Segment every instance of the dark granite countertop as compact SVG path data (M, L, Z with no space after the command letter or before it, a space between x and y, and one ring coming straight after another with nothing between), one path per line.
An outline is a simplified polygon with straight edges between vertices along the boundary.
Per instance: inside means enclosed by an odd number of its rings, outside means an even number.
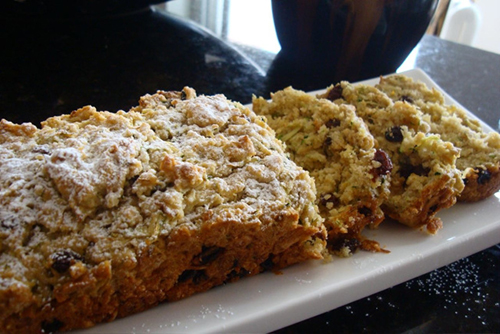
M266 72L275 55L263 51L234 45L220 40L198 26L160 12L146 10L123 15L92 20L32 20L28 23L4 17L0 24L0 117L16 122L38 122L50 116L69 112L84 105L91 104L102 110L128 109L136 104L139 96L158 90L178 90L187 85L195 87L200 94L224 93L230 98L245 103L250 103L252 94L268 95ZM276 331L280 333L404 332L415 333L444 332L500 332L500 246L496 245L478 253L406 282L331 311ZM458 101L495 129L499 129L500 109L499 79L500 75L500 55L487 52L449 42L426 35L417 46L414 66L423 69L445 90Z

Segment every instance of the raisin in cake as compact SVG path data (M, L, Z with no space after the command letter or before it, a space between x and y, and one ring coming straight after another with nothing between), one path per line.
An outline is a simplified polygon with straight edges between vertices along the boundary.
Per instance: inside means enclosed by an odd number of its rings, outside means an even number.
M375 148L375 142L364 122L356 115L353 106L337 105L325 99L319 99L304 92L289 87L273 94L271 102L261 98L253 98L253 110L258 114L266 117L269 125L276 131L276 136L284 142L292 160L309 171L315 180L317 192L317 202L329 233L328 238L329 249L340 255L347 256L360 244L361 248L373 250L376 244L362 238L360 232L368 225L376 226L385 218L380 206L388 194L388 175L392 166L387 154Z
M430 233L434 233L442 226L442 222L435 214L440 210L452 206L463 189L463 184L460 173L455 164L460 152L453 144L442 140L438 135L430 133L429 117L409 103L402 101L393 102L385 93L371 86L361 84L355 85L347 82L343 82L334 86L328 87L327 92L319 96L331 100L340 105L348 104L355 106L357 115L364 119L370 131L375 138L378 146L389 154L394 166L391 176L390 196L382 205L384 212L390 217L400 222L413 227L425 227Z
M484 132L480 122L470 116L462 109L454 105L446 104L442 93L435 89L431 89L423 83L403 75L393 75L385 77L381 77L380 82L376 87L387 94L394 101L403 100L413 104L425 114L430 116L431 131L440 135L442 139L452 143L462 151L456 162L457 168L461 171L465 184L465 188L459 198L460 201L474 202L489 197L500 189L500 135L496 132Z
M40 129L31 124L18 125L2 120L0 124L0 333L48 332L92 326L147 309L163 301L173 301L262 271L282 268L301 261L321 258L325 248L326 232L315 204L315 185L308 173L287 158L283 148L268 125L247 108L229 101L223 95L197 96L192 89L186 88L181 92L160 92L142 97L139 106L128 112L98 112L90 105L66 115L47 119Z

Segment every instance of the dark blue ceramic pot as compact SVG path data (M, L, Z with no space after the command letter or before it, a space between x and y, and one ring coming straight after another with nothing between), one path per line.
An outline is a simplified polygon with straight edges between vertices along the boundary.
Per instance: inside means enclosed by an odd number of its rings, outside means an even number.
M393 72L397 69L423 36L435 11L438 0L272 0L275 27L282 49L269 74L276 83L275 87L291 84L295 86L306 86L308 82L324 84L342 80L354 81ZM305 87L310 89L315 87Z

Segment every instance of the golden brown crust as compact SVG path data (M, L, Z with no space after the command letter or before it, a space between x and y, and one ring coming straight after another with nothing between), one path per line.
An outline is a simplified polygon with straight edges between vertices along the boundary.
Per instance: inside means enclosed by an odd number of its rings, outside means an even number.
M196 96L194 90L186 88L181 92L160 92L142 97L139 106L128 112L97 112L93 107L84 107L68 115L48 119L40 130L29 124L18 125L3 121L0 125L0 219L0 333L35 333L84 328L148 309L161 302L181 299L210 288L267 270L277 270L301 261L322 258L326 243L326 232L315 202L315 185L309 174L286 158L283 147L267 124L248 109L221 96Z
M470 169L465 172L464 181L466 185L458 200L464 202L476 202L488 198L500 190L500 164L496 163L498 165L487 168L480 168Z
M456 203L456 191L450 187L448 182L447 177L443 177L422 189L420 195L411 201L411 206L406 210L402 212L395 210L393 206L385 204L382 206L388 216L411 227L417 228L424 227L429 233L434 234L442 227L442 221L434 215L437 211L450 207Z

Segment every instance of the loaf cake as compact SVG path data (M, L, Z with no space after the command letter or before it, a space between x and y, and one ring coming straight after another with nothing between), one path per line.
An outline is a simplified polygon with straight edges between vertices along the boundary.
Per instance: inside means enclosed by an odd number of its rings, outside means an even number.
M381 250L377 243L363 239L361 233L367 225L376 226L385 218L380 206L387 197L389 189L389 177L392 165L386 153L375 148L375 141L362 119L356 115L354 107L345 104L337 105L325 99L318 99L302 91L289 88L271 94L271 102L254 96L252 109L259 115L265 116L269 124L276 132L277 137L285 143L287 151L294 162L308 170L315 180L317 192L317 203L328 231L328 249L339 256L348 256L359 247L370 250Z
M49 118L38 128L31 124L14 124L2 119L0 126L0 333L44 333L87 327L145 310L163 301L174 301L228 282L267 270L276 270L305 260L322 258L325 250L326 231L317 207L315 184L307 172L288 159L280 142L265 121L240 104L229 101L222 95L198 96L193 89L185 88L180 92L160 92L142 97L138 106L127 112L99 112L89 105L66 115Z
M347 104L356 107L356 114L364 120L375 139L378 147L388 153L393 165L391 174L390 195L382 204L382 208L387 216L404 224L417 228L426 228L430 233L434 233L442 227L442 222L435 214L440 210L454 205L464 186L460 172L455 165L460 152L452 143L442 140L439 136L431 132L430 117L411 104L403 100L394 102L383 92L372 86L361 84L354 85L348 82L342 82L329 87L325 93L319 95L318 98L326 98L341 106Z
M461 152L456 163L457 167L462 173L462 177L465 183L465 188L459 197L459 201L474 202L489 197L500 189L500 135L496 132L484 132L480 122L470 116L462 109L454 105L446 104L442 93L435 89L431 89L423 83L403 75L394 75L381 78L379 84L375 86L394 101L403 100L414 105L430 118L431 132L439 134L442 139L453 143Z

